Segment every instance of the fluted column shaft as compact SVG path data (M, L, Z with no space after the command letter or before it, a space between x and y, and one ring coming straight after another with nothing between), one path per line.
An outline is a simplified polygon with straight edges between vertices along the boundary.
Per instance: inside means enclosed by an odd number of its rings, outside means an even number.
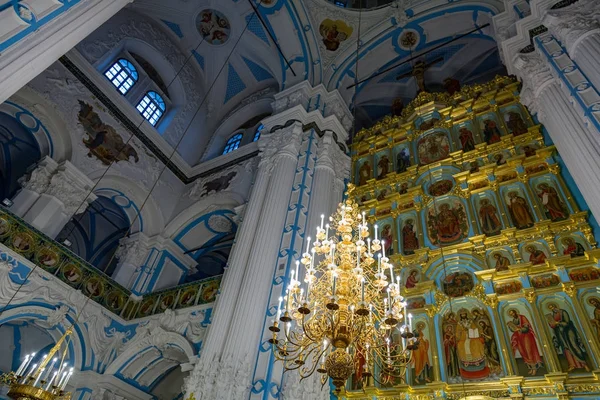
M270 166L263 162L259 167L249 200L228 261L228 265L221 284L220 293L216 302L211 323L211 327L208 331L203 347L202 358L211 361L216 355L220 356L227 337L226 333L232 323L232 319L246 268L247 262L253 243L258 222L263 208L270 176Z
M571 55L572 59L576 62L597 90L600 90L600 69L598 65L600 58L600 29L597 29L584 35L574 49Z

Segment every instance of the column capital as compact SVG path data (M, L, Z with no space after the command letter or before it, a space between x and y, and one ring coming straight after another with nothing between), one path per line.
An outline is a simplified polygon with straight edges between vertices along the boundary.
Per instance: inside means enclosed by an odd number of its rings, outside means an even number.
M336 179L344 180L344 179L349 178L350 165L350 158L340 147L333 137L332 132L325 132L320 141L320 146L318 147L316 168L329 168L335 175Z
M54 197L61 201L65 207L65 213L68 215L74 215L83 212L87 208L87 204L91 203L97 199L97 196L90 192L95 183L89 178L69 161L65 161L59 165L56 171L52 176L50 180L50 185L44 193Z
M569 54L573 55L576 49L577 45L589 32L600 29L600 22L598 19L600 12L595 1L580 0L574 4L567 7L556 9L551 9L546 12L542 19L544 24L561 42L566 48Z
M149 238L141 232L135 234L124 238L119 241L119 246L115 253L115 257L118 258L120 263L127 263L135 265L137 267L141 266L147 256L148 251L150 247L149 242Z
M18 181L24 189L27 189L37 193L43 193L48 189L52 175L55 173L58 167L58 163L48 156L46 156L40 160L28 176L21 177Z
M269 173L271 172L276 159L279 156L297 157L300 147L302 141L303 131L302 123L298 121L291 121L289 125L268 134L264 134L258 142L258 146L260 150L260 157L259 168L264 168Z
M545 87L555 81L555 77L552 75L549 64L535 51L531 53L519 53L513 59L513 64L517 70L520 77L523 83L523 87L521 91L521 102L528 107L534 113L540 113L540 106L538 103L538 96Z

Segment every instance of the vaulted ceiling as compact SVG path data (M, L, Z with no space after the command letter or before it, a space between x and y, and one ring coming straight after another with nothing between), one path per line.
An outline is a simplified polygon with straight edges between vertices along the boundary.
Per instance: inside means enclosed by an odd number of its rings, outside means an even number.
M397 81L396 76L408 73L414 61L392 69L354 88L347 88L356 81L370 77L491 21L492 16L502 11L503 3L499 0L474 1L460 0L396 0L382 7L366 10L340 8L327 0L137 0L130 7L154 19L163 26L202 70L202 84L209 93L208 107L215 126L251 95L281 90L307 79L314 85L323 84L330 90L338 89L351 108L355 105L358 125L368 124L390 112L390 105L395 98L402 98L405 103L414 97L418 89L414 78L406 77ZM452 77L464 84L488 80L498 73L505 73L499 57L491 26L489 26L418 58L426 62L438 61L427 69L425 79L428 90L441 90L445 78ZM266 28L255 13L250 1L254 3ZM268 32L274 37L282 52L282 57ZM401 44L407 37L412 40L411 45ZM213 10L210 21L204 10Z

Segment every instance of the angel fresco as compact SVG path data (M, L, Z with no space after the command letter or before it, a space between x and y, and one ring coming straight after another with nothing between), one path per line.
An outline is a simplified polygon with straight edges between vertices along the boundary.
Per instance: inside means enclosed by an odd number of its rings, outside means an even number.
M339 48L340 44L348 38L352 33L353 29L347 25L344 21L339 20L333 21L329 19L325 19L320 25L319 29L320 35L321 33L323 43L328 51L335 51Z
M92 106L80 100L79 101L80 109L78 115L78 119L88 137L83 139L83 143L89 150L88 157L96 156L103 164L109 165L113 162L128 161L132 156L136 163L140 160L135 149L129 144L125 144L122 138L113 127L102 122L99 115L94 111Z
M430 207L427 223L428 221L429 237L433 244L450 244L455 243L463 239L466 235L468 231L467 216L462 205L457 201L452 209L449 203L442 203L439 207L439 211L435 213L435 207Z
M554 222L559 221L566 219L569 215L566 205L562 202L556 189L546 183L542 183L537 186L538 191L539 189L538 195L541 200L545 210L546 216Z

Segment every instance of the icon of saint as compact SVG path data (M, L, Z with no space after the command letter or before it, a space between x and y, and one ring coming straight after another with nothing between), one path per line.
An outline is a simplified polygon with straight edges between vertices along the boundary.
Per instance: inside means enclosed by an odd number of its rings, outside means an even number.
M489 200L485 198L481 200L479 212L480 220L483 232L484 233L489 236L491 236L499 234L502 228L502 225L498 217L497 210L495 206L491 204Z
M473 137L473 133L465 127L461 127L459 130L459 139L461 143L461 146L464 152L467 152L475 149L475 142Z
M512 333L511 338L511 346L514 356L518 352L527 366L529 371L529 375L536 375L538 369L542 367L543 365L542 359L538 349L536 336L532 325L529 320L515 309L509 309L508 313L511 319L507 323L509 329Z
M526 200L522 197L518 195L518 193L513 191L508 193L509 198L508 203L509 201L508 207L510 212L511 218L515 226L519 229L531 228L534 224L534 220Z
M538 192L538 195L542 201L547 217L553 221L558 221L566 219L569 215L567 208L560 198L558 193L555 188L546 183L540 183L537 187L540 192Z
M500 142L501 138L501 133L497 126L496 122L490 119L484 120L484 132L483 130L485 140L487 144L491 144L495 143Z
M368 160L366 160L361 166L359 170L359 185L363 185L366 184L369 179L371 179L372 175L372 170L370 164Z
M402 230L402 236L403 252L405 255L409 255L414 254L415 250L419 249L419 244L415 228L413 224L413 220L411 219L406 221L404 226Z

